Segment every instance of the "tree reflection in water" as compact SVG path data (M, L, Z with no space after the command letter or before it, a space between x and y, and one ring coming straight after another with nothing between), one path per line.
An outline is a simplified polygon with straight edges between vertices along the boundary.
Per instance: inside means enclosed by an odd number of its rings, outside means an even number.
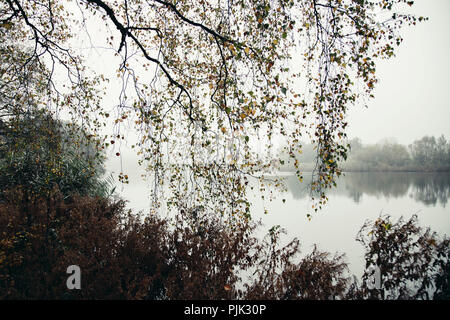
M348 172L337 181L337 187L328 192L329 195L344 195L351 198L356 203L360 202L364 194L371 196L388 198L399 198L407 196L428 206L434 206L439 205L445 208L450 196L450 173L425 173L373 172ZM310 194L307 187L308 179L305 179L305 183L300 184L295 176L286 177L286 183L295 200L307 197ZM309 177L306 173L305 178Z

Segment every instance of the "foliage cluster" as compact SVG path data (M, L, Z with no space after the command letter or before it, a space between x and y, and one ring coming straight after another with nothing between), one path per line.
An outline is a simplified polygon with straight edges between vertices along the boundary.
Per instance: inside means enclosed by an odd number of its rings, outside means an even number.
M319 192L313 201L321 205L327 200L323 191L332 186L342 170L337 164L347 156L348 147L345 142L347 109L371 98L377 82L376 69L378 61L394 56L396 48L403 41L399 29L427 19L406 13L414 1L402 0L355 1L351 0L238 0L232 1L176 0L142 0L124 1L102 0L0 0L1 71L0 118L17 106L21 111L33 101L39 107L68 114L101 141L104 149L124 137L129 128L138 132L139 140L134 146L155 180L152 206L155 211L168 201L178 210L186 205L192 209L202 204L211 212L243 217L248 209L245 187L248 179L272 167L270 141L276 137L285 139L298 179L302 179L302 167L295 154L301 150L300 139L307 135L318 145L313 188ZM85 57L96 50L102 54L103 69L90 63ZM103 98L106 84L115 95L117 103L105 105ZM262 158L254 146L258 143L264 145ZM94 51L84 50L86 42ZM167 186L171 192L163 192Z
M347 159L340 164L344 171L450 171L450 143L443 135L438 138L431 136L425 136L420 139L416 140L411 144L407 146L386 139L376 144L368 145L364 145L359 138L355 138L349 141L350 150ZM302 154L297 155L306 169L314 170L317 154L317 147L311 144L304 145ZM283 171L294 171L295 169L292 162L286 154L281 151L278 156L283 163L279 168Z
M351 171L365 170L374 171L392 170L417 171L446 171L450 170L450 143L443 135L438 138L431 136L425 136L420 139L416 140L411 144L406 146L387 140L374 145L362 145L358 139L354 139L349 143L352 147L347 163L343 163L343 167Z
M395 223L391 222L389 216L383 215L374 222L366 222L358 233L357 239L365 248L366 269L362 278L363 282L361 287L356 293L356 297L368 299L443 299L450 299L450 238L440 239L437 234L429 229L424 229L418 226L417 216L415 215L405 222L402 217ZM380 268L382 290L378 290L372 286L368 280L375 265Z
M108 196L111 190L112 183L111 178L103 179L105 171L103 165L105 158L104 154L100 152L95 140L85 138L87 134L73 124L55 120L51 114L42 110L32 110L28 112L10 117L2 122L2 130L0 134L0 201L4 195L4 191L14 187L20 187L25 191L39 195L48 195L55 184L66 197L75 192L84 195L93 195Z
M19 190L8 192L7 202L0 203L0 298L5 299L309 299L364 299L373 298L396 299L448 299L450 292L449 240L439 238L428 230L423 230L417 226L416 218L403 222L391 223L387 217L382 217L373 224L367 224L361 229L358 239L366 248L367 269L360 284L347 276L347 265L342 254L331 255L317 250L300 258L299 242L296 238L284 246L280 245L282 230L274 226L262 241L254 235L259 225L251 221L232 226L213 215L201 215L185 210L171 220L153 215L144 218L125 210L123 201L75 195L64 200L60 192L55 188L48 198L28 195ZM66 268L74 264L81 266L82 290L67 290L66 285ZM375 263L381 268L384 297L370 288L370 267Z
M413 162L415 164L426 167L434 166L449 167L450 165L450 141L447 141L443 135L436 139L434 136L426 136L419 140L415 140L413 144L409 145L409 149L411 154L411 159Z
M59 191L55 189L49 199L29 197L19 190L9 193L8 201L0 205L0 288L1 298L30 299L190 299L275 298L281 294L286 298L298 295L299 290L307 289L306 297L311 298L328 296L329 290L336 291L331 279L315 267L323 265L326 270L342 272L346 265L338 259L329 259L328 255L315 252L302 263L311 266L298 275L291 256L298 253L298 240L283 248L278 248L279 230L270 234L270 240L259 243L253 234L256 224L248 223L233 228L211 215L193 218L192 213L182 212L172 221L153 216L143 219L124 210L124 203L98 198L74 196L64 201ZM65 281L67 277L66 268L73 263L79 265L82 271L82 290L67 291ZM259 277L255 282L239 289L240 271L258 267ZM319 280L325 285L319 294L310 280ZM279 278L274 271L284 266L286 270ZM294 283L293 278L304 278L300 287ZM272 288L265 288L268 280Z

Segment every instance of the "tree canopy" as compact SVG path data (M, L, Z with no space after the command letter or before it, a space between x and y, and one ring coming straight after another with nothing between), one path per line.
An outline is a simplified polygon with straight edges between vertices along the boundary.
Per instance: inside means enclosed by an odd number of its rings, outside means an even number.
M254 0L216 1L194 0L74 0L70 1L38 0L0 0L0 36L2 40L1 93L1 113L9 111L12 104L23 106L17 99L6 94L8 85L16 83L27 86L19 76L30 70L39 70L35 89L30 91L16 91L22 99L40 97L37 105L60 112L67 112L82 126L90 127L93 137L102 139L104 149L125 136L127 127L137 129L139 140L135 146L153 177L153 208L157 209L165 202L176 207L197 207L231 216L248 216L250 205L245 196L248 178L254 176L265 182L264 172L277 165L271 160L272 142L277 139L283 141L292 159L301 151L300 138L308 135L317 146L317 161L311 188L316 207L322 205L326 199L323 190L333 185L334 179L340 174L339 161L346 158L346 111L352 106L370 99L377 80L375 71L377 60L394 56L394 48L403 41L398 31L402 25L413 24L425 18L402 13L414 1L398 0L282 0L268 1ZM84 36L94 48L101 49L105 65L117 75L117 79L107 77L90 64L79 42ZM120 87L113 112L103 104L104 87L119 81ZM298 178L302 179L302 164L295 160ZM26 48L16 55L18 43ZM165 186L169 186L169 194L165 194Z

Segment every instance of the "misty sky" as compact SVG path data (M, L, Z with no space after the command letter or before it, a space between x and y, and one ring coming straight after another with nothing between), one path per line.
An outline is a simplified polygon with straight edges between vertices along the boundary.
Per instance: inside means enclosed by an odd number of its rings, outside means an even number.
M352 108L349 112L349 137L359 136L364 143L374 143L383 138L395 137L399 143L407 144L425 135L444 135L450 139L450 113L449 104L450 82L450 61L449 57L450 45L450 0L416 0L412 10L415 14L429 17L428 21L420 23L413 27L405 27L402 31L405 40L398 49L396 57L380 63L377 70L379 82L374 93L375 98L370 101L368 110L362 107Z

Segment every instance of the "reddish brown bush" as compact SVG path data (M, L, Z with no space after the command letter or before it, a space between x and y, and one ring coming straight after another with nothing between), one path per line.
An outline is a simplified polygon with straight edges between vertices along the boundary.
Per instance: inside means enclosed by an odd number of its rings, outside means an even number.
M28 197L20 191L9 193L8 201L0 205L0 232L1 236L0 249L0 298L28 299L115 298L133 299L145 297L147 293L146 283L149 281L145 271L156 265L155 260L158 243L157 239L147 239L136 235L139 231L135 226L136 222L124 212L124 205L122 201L112 202L101 198L75 197L65 202L58 191L54 191L49 199L36 199ZM82 271L82 290L68 290L66 286L66 268L70 265L79 265ZM159 225L152 225L156 230ZM146 244L152 244L143 249Z
M357 239L365 248L366 268L362 278L362 283L356 291L349 297L364 299L449 299L450 295L450 239L440 237L428 228L423 228L418 225L418 220L416 214L406 221L401 218L395 223L391 221L389 216L385 215L379 217L375 222L367 221L358 233ZM381 290L371 287L372 271L375 266L379 266Z
M172 219L165 219L152 215L145 218L125 210L124 202L101 198L73 196L64 200L59 190L54 190L49 198L35 198L18 189L7 193L4 201L0 203L0 299L311 299L361 299L380 298L379 292L369 288L369 269L364 273L362 285L351 283L346 276L347 265L340 254L332 255L314 249L312 253L303 257L299 256L299 241L295 239L285 246L280 245L281 230L273 227L263 242L255 238L255 231L259 224L251 221L231 222L207 213L202 214L185 209ZM392 224L386 219L380 219L373 225L368 223L361 230L359 239L366 247L367 268L376 262L382 269L384 298L449 299L449 239L439 240L436 235L417 227L416 220ZM70 290L66 288L67 268L71 265L78 265L81 270L81 290Z
M248 221L233 225L211 215L194 218L191 212L184 210L173 220L163 220L155 216L150 216L143 219L124 210L124 202L95 198L74 196L64 201L56 189L48 199L29 197L19 190L8 193L7 201L0 204L0 298L27 299L224 299L247 298L327 298L331 292L319 293L309 290L307 296L298 294L305 286L297 287L294 283L298 276L298 267L323 265L328 271L333 272L325 255L315 252L299 265L295 265L290 261L298 251L297 247L290 246L283 248L277 248L278 234L271 234L272 242L258 242L253 233L259 224ZM68 290L66 286L66 270L69 265L79 265L82 273L82 290ZM244 288L242 282L246 271L258 269L261 265L258 279ZM263 264L268 259L278 259L284 263L285 271L278 275L279 264ZM314 272L307 272L313 278L303 278L304 282L314 281ZM269 290L260 290L269 283ZM312 282L306 286L312 288Z
M315 246L312 253L295 262L296 257L300 251L300 244L297 238L293 240L286 246L280 247L278 244L282 230L273 227L265 240L260 246L259 257L256 270L256 277L250 285L247 285L246 296L247 299L269 299L273 300L298 299L319 299L323 300L339 298L343 298L345 294L349 280L345 275L347 269L347 265L343 260L344 255L335 255L331 257L330 253L319 252Z

